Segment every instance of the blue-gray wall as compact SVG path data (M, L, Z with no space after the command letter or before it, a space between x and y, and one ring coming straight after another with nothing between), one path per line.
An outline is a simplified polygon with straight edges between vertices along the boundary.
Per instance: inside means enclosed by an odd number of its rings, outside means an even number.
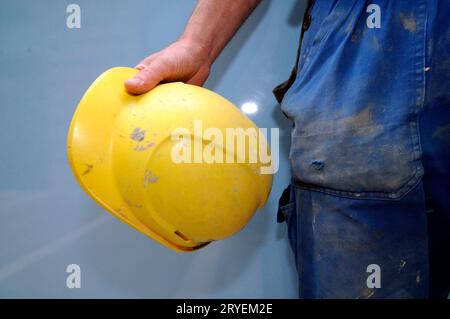
M284 119L271 93L271 88L287 77L295 58L300 18L304 9L304 0L264 1L248 20L217 61L206 86L239 105L252 100L259 105L259 112L248 116L260 127L280 127L282 139L280 169L275 178L270 200L242 232L232 237L193 254L178 254L159 245L114 218L94 203L78 186L69 168L66 157L66 137L71 117L82 94L99 74L112 66L133 66L149 53L162 48L178 37L195 4L194 0L74 0L81 8L82 29L67 29L66 22L68 1L30 0L2 1L0 14L0 298L29 297L33 298L48 297L98 297L221 298L258 297L285 298L296 297L297 287L293 258L287 242L285 224L276 224L277 199L290 178L287 157L290 123ZM68 289L66 285L66 266L73 263L81 266L81 289Z

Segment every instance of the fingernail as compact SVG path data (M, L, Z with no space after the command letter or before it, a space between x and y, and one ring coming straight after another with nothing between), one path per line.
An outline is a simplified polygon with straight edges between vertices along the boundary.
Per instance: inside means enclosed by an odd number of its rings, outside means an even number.
M134 86L142 86L144 83L141 79L137 78L132 78L128 80L127 79L127 84Z

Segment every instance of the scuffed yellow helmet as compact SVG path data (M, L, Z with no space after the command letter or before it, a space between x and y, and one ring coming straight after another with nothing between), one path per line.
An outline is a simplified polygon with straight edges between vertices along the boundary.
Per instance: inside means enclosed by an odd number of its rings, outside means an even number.
M198 134L198 122L205 128L214 128L216 133L225 137L229 128L258 129L239 109L222 97L207 89L178 82L159 85L148 93L138 96L129 95L122 86L125 80L135 75L139 71L129 68L113 68L102 74L89 88L80 102L73 117L68 136L68 158L75 176L82 188L98 203L118 218L162 244L176 251L192 251L203 247L212 241L225 238L235 233L245 226L257 209L263 206L270 192L272 181L272 174L261 174L262 161L251 162L242 160L228 141L223 143L206 135ZM224 158L223 163L194 158L192 162L180 161L180 156L186 156L194 148L199 146L212 149L213 159ZM250 149L251 143L247 143L244 155L248 157L259 150ZM183 131L192 138L192 145L181 139ZM259 149L268 147L264 137ZM225 158L236 160L228 163ZM216 157L218 150L224 153Z

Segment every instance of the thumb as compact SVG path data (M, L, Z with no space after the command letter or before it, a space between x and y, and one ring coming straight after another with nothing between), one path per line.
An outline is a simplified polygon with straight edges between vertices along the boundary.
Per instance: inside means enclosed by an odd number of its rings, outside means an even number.
M127 91L132 94L142 94L147 92L156 86L160 82L164 79L165 75L164 69L162 64L155 62L150 65L145 67L137 74L132 78L124 82L124 84Z

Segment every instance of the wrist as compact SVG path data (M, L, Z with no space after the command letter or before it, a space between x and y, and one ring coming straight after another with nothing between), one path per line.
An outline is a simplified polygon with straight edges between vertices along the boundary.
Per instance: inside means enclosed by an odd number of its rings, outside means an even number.
M201 40L195 37L190 36L184 33L177 41L184 46L189 48L189 49L194 55L198 56L200 60L205 61L203 62L210 65L214 62L213 49L212 44L205 41L201 41Z

